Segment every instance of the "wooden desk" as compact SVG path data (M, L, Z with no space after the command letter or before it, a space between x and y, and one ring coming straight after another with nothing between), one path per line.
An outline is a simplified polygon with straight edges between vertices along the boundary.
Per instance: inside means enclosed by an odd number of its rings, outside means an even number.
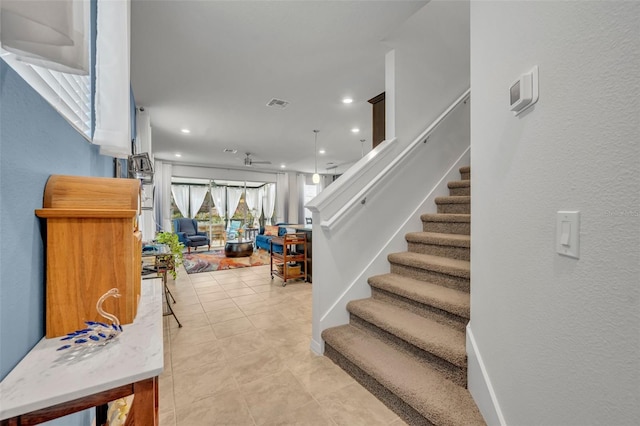
M106 403L131 394L136 395L126 424L150 426L158 425L158 385L157 376L163 371L163 343L162 308L163 286L160 278L144 281L141 286L142 292L137 315L133 323L123 326L124 331L116 340L102 347L96 348L89 356L72 358L68 352L55 350L62 345L59 338L49 339L43 338L0 383L0 425L33 425Z

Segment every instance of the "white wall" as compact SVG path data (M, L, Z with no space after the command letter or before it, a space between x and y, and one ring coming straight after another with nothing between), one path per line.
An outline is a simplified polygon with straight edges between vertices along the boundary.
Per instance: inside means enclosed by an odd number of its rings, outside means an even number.
M493 390L498 411L508 425L636 425L640 423L640 164L639 138L640 2L473 2L471 6L471 76L472 98L471 120L472 172L472 243L471 329ZM534 65L540 65L540 99L533 109L516 118L507 109L509 83ZM581 211L580 260L564 257L555 253L556 211L568 209ZM470 383L482 380L482 371L470 361ZM477 401L485 401L481 387L469 386Z
M447 1L433 0L413 15L398 29L383 42L394 50L386 56L385 98L387 130L386 128L386 140L396 137L401 146L409 144L455 99L469 88L469 1Z

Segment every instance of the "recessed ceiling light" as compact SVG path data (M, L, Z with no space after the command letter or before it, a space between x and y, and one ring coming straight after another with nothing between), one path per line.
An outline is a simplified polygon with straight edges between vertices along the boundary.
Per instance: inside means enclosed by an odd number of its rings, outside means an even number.
M317 152L319 152L319 154L324 154L327 152L323 149L321 149Z
M179 153L176 153L175 155L176 157L180 157L183 155Z
M342 102L345 104L349 104L353 102L353 99L349 97L346 97L342 99Z
M185 128L181 129L181 132L187 134L191 133L190 132L190 130Z
M284 169L286 166L285 164L281 164L280 167Z
M235 154L237 153L237 149L226 148L222 151L225 153Z
M360 130L361 129L355 127L350 130L354 133L358 133Z

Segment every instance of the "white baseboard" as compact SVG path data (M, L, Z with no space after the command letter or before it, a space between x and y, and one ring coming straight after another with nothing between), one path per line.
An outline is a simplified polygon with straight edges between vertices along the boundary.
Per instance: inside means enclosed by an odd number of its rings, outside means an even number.
M313 352L317 355L323 355L324 353L324 341L317 342L316 340L312 339L310 344L310 348L312 352Z
M501 411L499 404L483 361L475 340L471 327L471 322L466 326L466 347L468 362L468 388L487 425L497 425L506 426L506 422Z

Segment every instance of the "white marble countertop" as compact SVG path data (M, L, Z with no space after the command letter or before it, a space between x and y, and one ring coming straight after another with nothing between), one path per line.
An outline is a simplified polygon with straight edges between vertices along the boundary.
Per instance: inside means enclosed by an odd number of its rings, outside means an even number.
M163 292L162 282L160 278L142 281L142 293L137 315L132 324L123 325L123 332L112 342L104 346L86 349L74 357L69 352L55 350L64 344L59 338L48 339L43 338L0 383L0 420L2 420L132 383L159 375L163 368L163 351L162 304Z

